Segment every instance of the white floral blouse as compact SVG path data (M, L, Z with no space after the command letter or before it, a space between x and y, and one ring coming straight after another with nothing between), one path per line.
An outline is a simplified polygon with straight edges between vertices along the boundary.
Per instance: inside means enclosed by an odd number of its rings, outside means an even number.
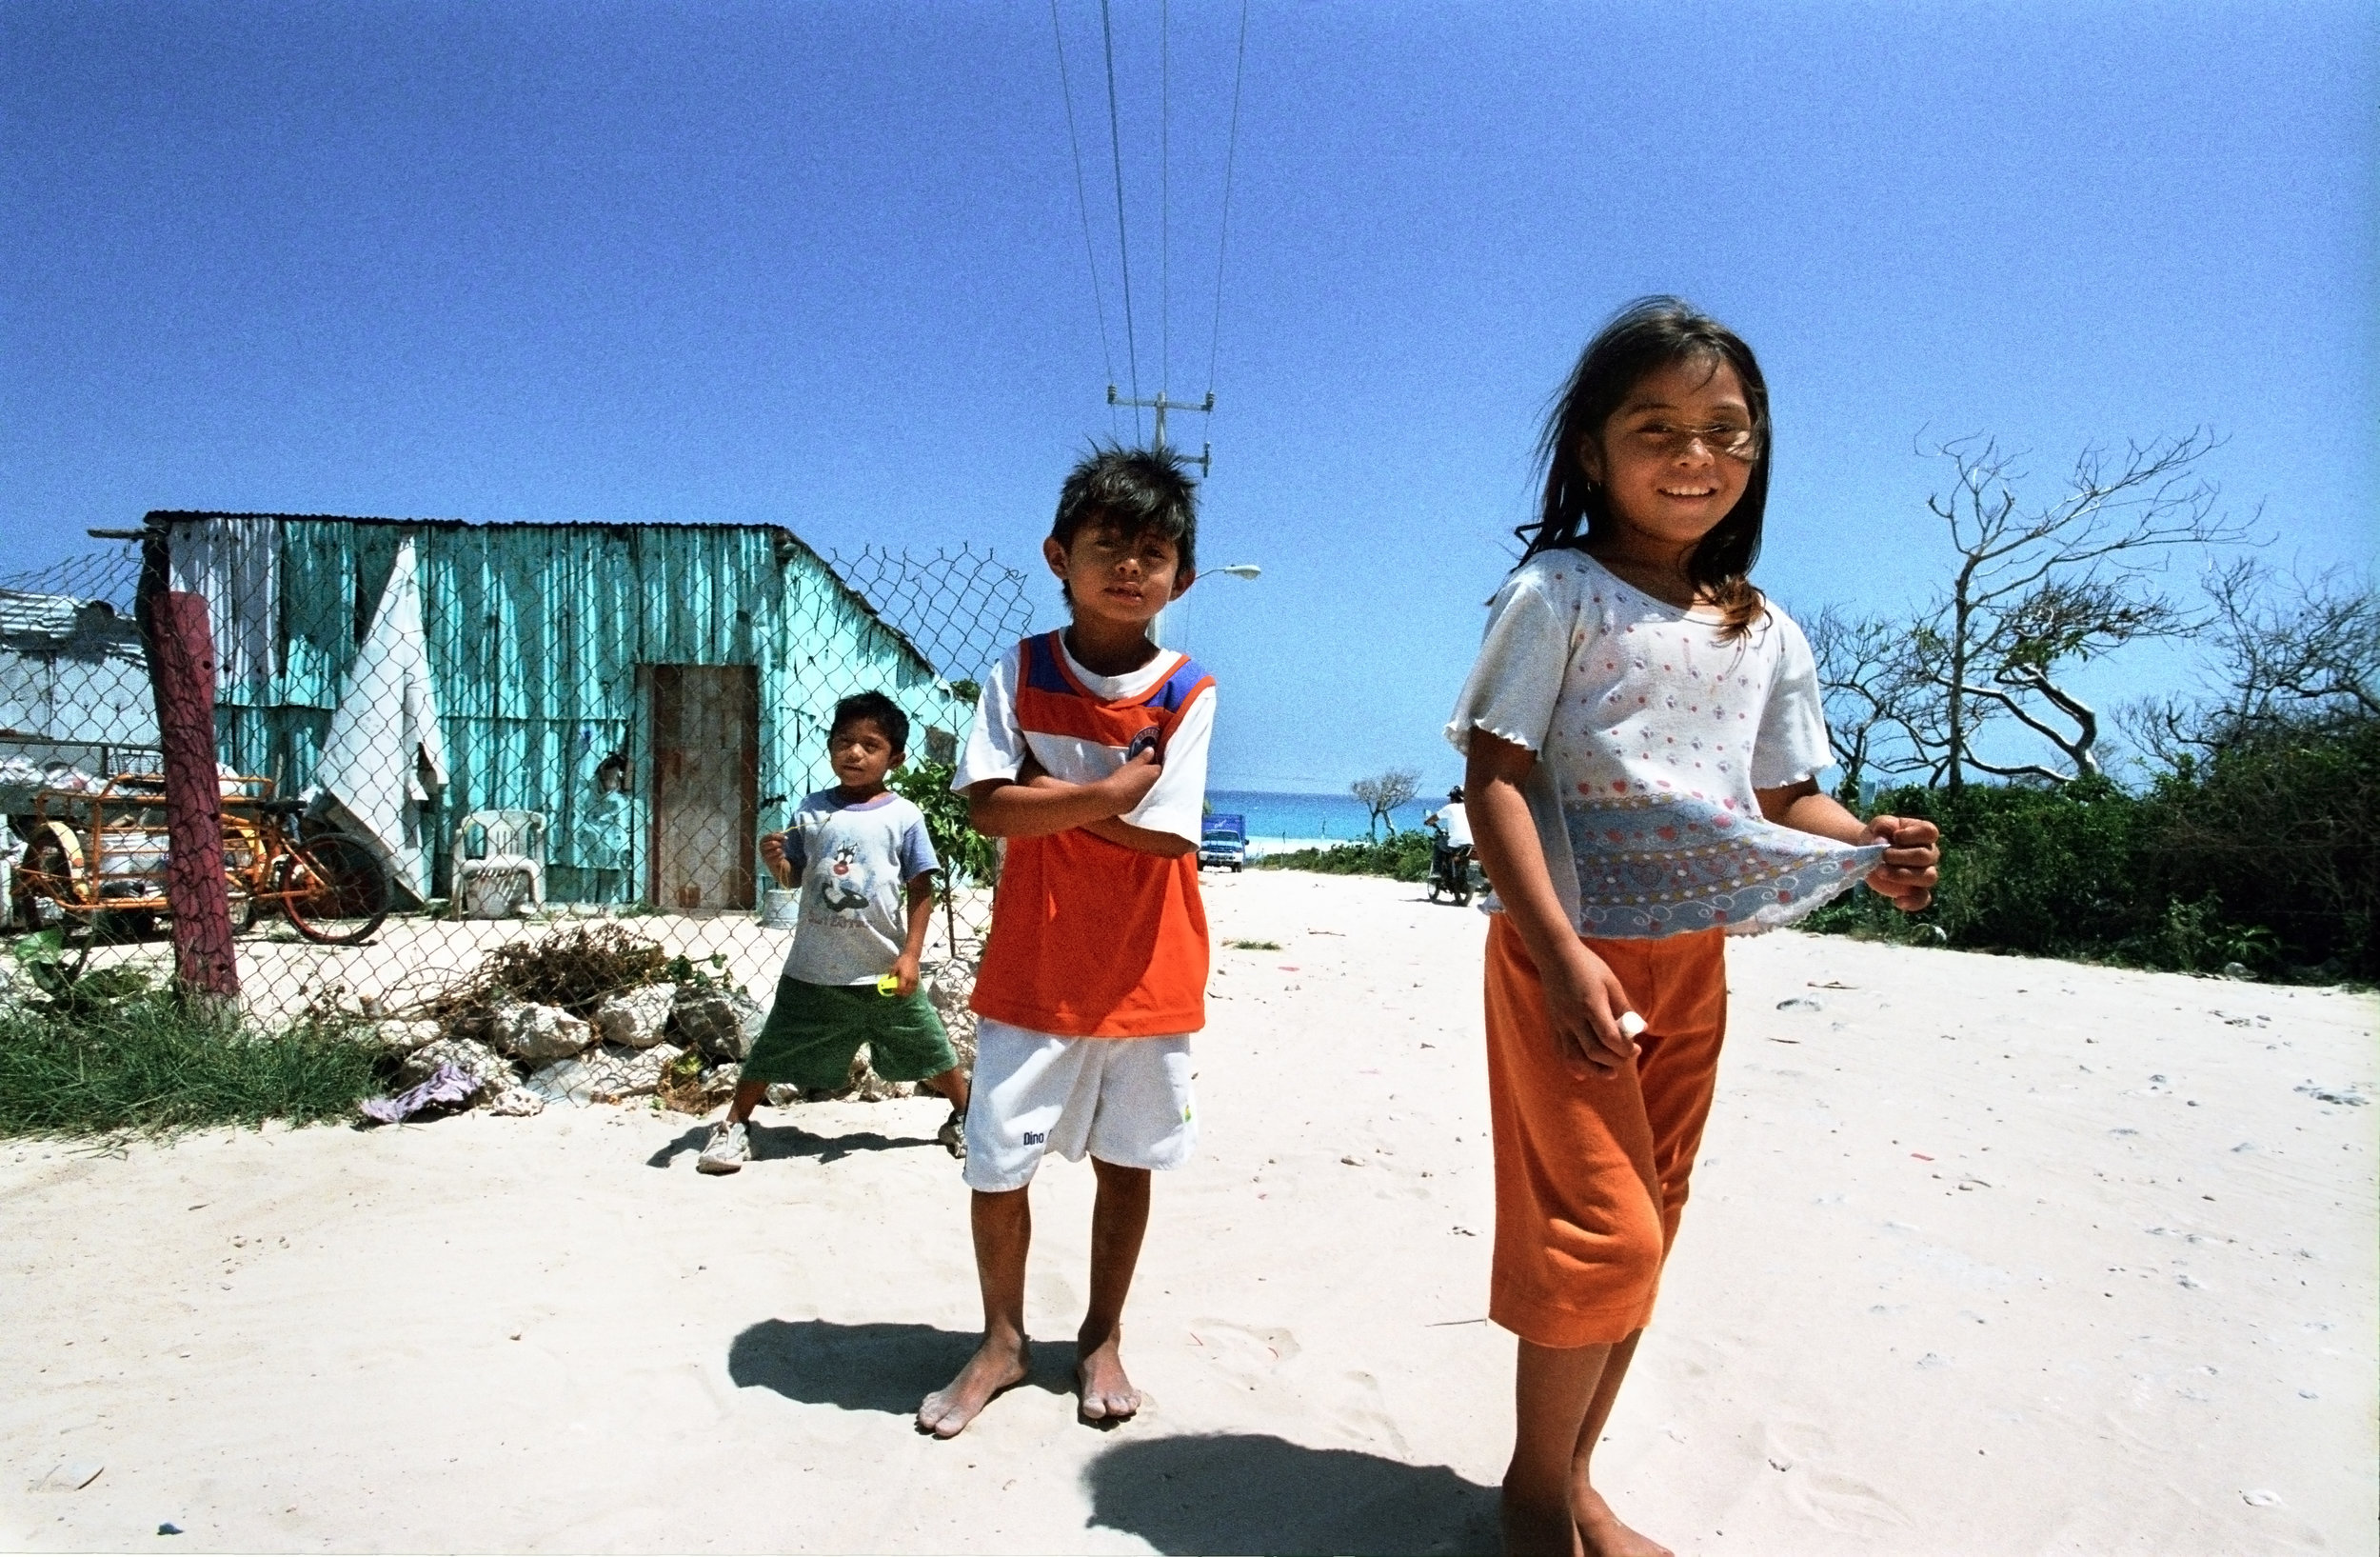
M1881 860L1883 846L1852 847L1771 824L1761 816L1755 793L1810 778L1832 762L1814 658L1801 630L1774 603L1742 639L1722 639L1714 611L1680 609L1635 589L1581 551L1546 551L1517 568L1493 601L1481 650L1445 731L1452 745L1466 752L1475 728L1532 750L1539 760L1523 788L1557 894L1579 934L1595 938L1655 938L1720 927L1749 932L1792 921L1850 888Z

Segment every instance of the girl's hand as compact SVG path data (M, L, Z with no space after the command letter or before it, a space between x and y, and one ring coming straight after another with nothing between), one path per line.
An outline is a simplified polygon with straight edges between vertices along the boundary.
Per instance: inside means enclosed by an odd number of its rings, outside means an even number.
M1583 1080L1592 1074L1609 1077L1636 1057L1637 1045L1620 1029L1619 1016L1633 1008L1626 992L1607 964L1574 938L1540 969L1559 1057L1572 1077Z
M1915 912L1929 906L1938 878L1938 827L1928 820L1879 815L1868 821L1860 842L1883 842L1888 846L1884 860L1866 877L1867 885L1894 903L1903 912Z

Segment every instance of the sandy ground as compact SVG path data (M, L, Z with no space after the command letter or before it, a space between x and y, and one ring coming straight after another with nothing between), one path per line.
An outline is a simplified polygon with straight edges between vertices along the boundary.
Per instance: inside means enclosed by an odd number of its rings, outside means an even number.
M1151 1407L1117 1431L1077 1426L1065 1387L1083 1280L1091 1174L1061 1163L1042 1175L1030 1300L1039 1372L951 1444L917 1437L907 1413L967 1352L977 1315L962 1194L928 1100L764 1111L763 1160L732 1180L694 1174L700 1128L682 1117L607 1107L381 1129L214 1134L106 1154L40 1143L1 1149L0 1547L232 1550L1486 1550L1507 1433L1512 1340L1482 1322L1492 1195L1476 988L1481 919L1385 881L1253 873L1209 880L1220 964L1201 1061L1202 1155L1160 1185L1126 1346ZM2375 1108L2324 1099L2374 1094L2371 999L1778 934L1735 946L1732 1044L1683 1237L1597 1467L1621 1512L1685 1553L2369 1552L2375 1548Z

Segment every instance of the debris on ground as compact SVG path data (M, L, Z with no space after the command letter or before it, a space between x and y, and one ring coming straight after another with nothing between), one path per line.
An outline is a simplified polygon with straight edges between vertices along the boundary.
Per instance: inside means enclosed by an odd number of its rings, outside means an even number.
M367 1099L358 1106L366 1116L382 1124L394 1124L426 1112L441 1112L466 1106L485 1087L478 1077L469 1074L451 1062L441 1063L428 1078L395 1097Z

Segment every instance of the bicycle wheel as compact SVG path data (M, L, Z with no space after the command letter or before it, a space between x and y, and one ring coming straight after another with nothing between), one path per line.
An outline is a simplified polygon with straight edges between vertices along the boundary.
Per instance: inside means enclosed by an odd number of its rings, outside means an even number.
M382 924L389 908L390 889L387 872L376 856L359 841L345 833L326 832L292 845L293 858L281 868L290 894L284 899L284 909L292 926L307 939L325 944L352 945L362 942Z

